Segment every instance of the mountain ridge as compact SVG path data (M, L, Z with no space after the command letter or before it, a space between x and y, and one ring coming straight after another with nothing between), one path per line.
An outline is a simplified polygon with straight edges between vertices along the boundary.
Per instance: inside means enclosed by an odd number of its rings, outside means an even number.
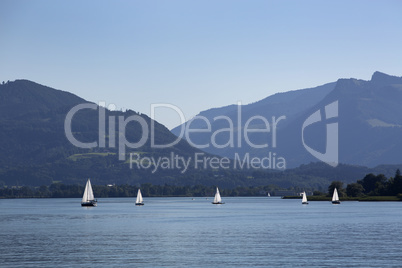
M67 106L71 106L83 103L87 103L89 102L69 92L51 88L25 79L19 79L12 82L8 82L1 85L2 89L0 97L0 101L2 104L0 108L3 120L4 117L23 116L27 115L33 112L45 112L54 109L61 109ZM6 112L13 106L13 115Z
M138 142L143 136L144 129L137 121L127 122L122 125L118 119L137 118L146 124L148 131L145 143L140 147L141 156L170 156L171 151L184 156L188 156L200 151L191 147L185 140L180 140L167 151L166 149L156 149L151 147L150 133L149 129L153 121L155 128L154 138L156 144L166 144L175 141L176 137L164 126L145 115L130 110L124 111L110 111L104 108L104 120L105 136L100 137L100 108L95 104L85 100L71 93L50 88L28 80L21 80L0 84L0 110L2 114L0 121L0 180L9 183L9 178L18 178L13 175L23 170L33 170L39 177L41 173L48 174L43 176L48 184L57 179L54 174L58 173L62 177L60 170L69 175L68 179L78 178L78 173L70 169L74 166L81 171L81 175L99 173L90 171L91 167L99 165L99 170L107 167L115 169L115 174L123 172L128 180L134 183L138 176L129 167L127 161L130 152L138 152L139 150L130 148L125 144ZM71 109L82 104L91 104L95 109L82 109L76 112L71 122L71 127L73 138L83 143L97 142L99 146L90 148L80 148L74 145L68 140L65 125L66 116ZM119 161L121 147L119 147L120 137L119 127L124 127L124 135L125 161ZM112 177L114 172L109 172L108 176ZM104 146L99 142L104 138Z
M179 185L217 185L221 187L231 188L239 186L254 186L276 184L282 187L291 187L326 188L330 181L337 178L349 183L362 177L367 172L381 172L392 175L399 166L396 162L389 161L392 165L371 168L363 167L357 163L347 165L341 164L335 169L317 161L314 157L307 154L300 142L299 130L306 116L337 98L346 94L349 89L358 86L367 86L357 80L340 82L338 90L334 91L336 81L312 89L304 96L303 92L289 93L293 99L288 102L288 106L297 107L291 103L302 96L306 101L298 104L303 108L303 112L286 109L281 102L268 108L264 115L275 112L277 107L281 108L280 112L286 111L294 123L278 124L278 145L274 152L279 156L286 156L288 162L292 163L286 171L259 169L196 169L192 165L185 174L176 169L167 169L153 173L149 170L138 168L130 169L127 157L130 152L134 152L141 157L171 157L175 155L193 158L195 153L201 153L208 157L215 157L195 148L182 139L173 147L165 149L154 149L148 141L140 148L134 149L126 148L126 161L118 161L118 148L109 148L111 136L105 135L105 146L87 149L75 147L66 138L64 123L68 111L74 106L80 104L95 104L68 92L53 89L28 80L18 80L0 85L0 109L3 113L0 119L0 186L49 185L55 182L61 182L67 184L82 184L89 176L98 184L107 184L111 183L137 185L144 183ZM74 118L72 128L75 138L83 142L99 141L99 108L95 110L90 109L79 111ZM110 111L105 109L105 118L115 119L105 123L105 133L109 134L110 124L115 124L115 142L118 142L118 117L127 118L138 115L149 125L152 121L148 116L131 111ZM400 141L391 133L383 130L396 129L388 124L399 124L399 113L392 120L379 116L377 121L369 121L379 125L370 137L382 136L396 144ZM177 138L164 126L155 121L157 143L166 144ZM128 141L134 142L143 136L140 127L136 122L127 124L126 132ZM356 107L357 111L365 111L359 119L345 122L353 125L360 124L368 129L372 128L366 118L373 118L369 110ZM379 149L388 149L383 154L389 158L388 151L395 150L394 154L400 151L400 147L391 148L362 139L368 145L373 147L374 156L368 155L367 159L374 158ZM382 99L379 95L384 87L371 88L365 97L374 100ZM385 86L392 96L398 99L399 93L399 84L394 85L393 81ZM254 151L250 148L244 148L243 154L250 153L251 157L267 157L267 152ZM241 120L242 124L254 113L252 105L243 110L246 117ZM345 101L340 101L340 119L353 105L343 107ZM252 142L266 142L265 137L257 135L250 135ZM223 109L227 112L236 114L237 104ZM301 150L286 151L283 145L287 143ZM321 141L313 136L305 142L318 142L318 146ZM275 102L286 96L283 92L275 97ZM311 99L307 96L321 90L320 94ZM215 110L211 109L208 117L213 119ZM398 106L386 105L398 112ZM249 125L260 127L257 121ZM265 108L264 102L259 102L260 107ZM360 155L358 150L352 157ZM317 128L324 131L323 125ZM298 165L301 158L304 164ZM349 155L341 151L340 155ZM222 137L216 139L221 142ZM291 170L292 165L297 168ZM383 102L389 101L386 97ZM351 148L356 144L350 144Z
M315 88L322 89L326 86L326 91L321 91L319 96L312 95L316 98L308 98L308 89L290 91L289 95L283 94L278 96L283 97L280 102L273 101L279 97L275 94L254 103L264 103L247 114L247 105L241 107L243 120L242 130L244 130L244 121L253 116L263 115L267 120L272 116L286 115L286 119L279 123L277 131L278 141L278 147L267 150L258 149L245 145L246 141L242 137L242 147L222 148L203 148L204 151L226 157L234 158L236 154L243 156L248 153L256 157L263 158L270 151L283 156L287 161L288 167L296 167L300 165L319 160L309 154L305 148L306 144L320 153L325 153L326 124L320 121L304 129L303 124L308 117L318 110L325 120L324 106L337 102L339 113L337 117L339 124L339 163L360 165L372 167L383 164L397 164L402 162L395 151L402 150L402 145L399 140L402 123L402 109L399 103L402 99L402 77L391 76L376 70L369 81L352 78L342 78L334 82ZM211 133L217 132L224 127L222 121L220 124L213 122L210 133L194 133L190 138L196 144L203 144L211 139ZM271 138L270 134L252 133L250 139L255 144L262 144ZM310 101L298 106L291 102L290 96L294 97L295 93L304 96ZM237 122L237 115L227 113L219 115L219 107L209 114L209 119L221 115L229 116L233 122ZM220 134L221 141L227 140L230 136L224 134ZM194 124L195 128L201 128L206 126ZM179 127L171 131L177 135ZM302 140L302 129L305 133L304 137L306 141ZM238 138L235 132L234 141ZM254 127L261 128L261 124ZM290 110L285 110L290 105Z

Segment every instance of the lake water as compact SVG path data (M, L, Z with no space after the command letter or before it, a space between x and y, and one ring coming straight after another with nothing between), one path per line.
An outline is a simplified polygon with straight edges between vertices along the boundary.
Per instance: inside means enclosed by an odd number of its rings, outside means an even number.
M0 267L126 267L256 267L402 267L402 202L344 202L339 205L333 205L329 202L312 202L308 205L301 205L301 200L284 200L274 197L224 197L225 205L211 205L212 198L146 198L144 207L134 207L135 198L115 198L99 199L98 207L88 208L80 206L80 199L28 199L0 200Z

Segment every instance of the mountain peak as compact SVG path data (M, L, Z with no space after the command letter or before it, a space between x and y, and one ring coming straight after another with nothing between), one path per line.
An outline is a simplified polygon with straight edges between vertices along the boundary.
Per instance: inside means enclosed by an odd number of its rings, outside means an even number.
M66 109L71 108L78 104L87 102L87 101L71 93L55 89L24 79L18 79L20 80L10 81L0 84L0 103L2 104L0 107L0 112L3 117L11 117L13 118L24 115L30 115L41 110L42 112L57 109Z
M371 80L372 83L379 85L384 85L382 86L393 84L401 84L402 82L402 77L394 76L389 75L378 71L377 71L373 73Z

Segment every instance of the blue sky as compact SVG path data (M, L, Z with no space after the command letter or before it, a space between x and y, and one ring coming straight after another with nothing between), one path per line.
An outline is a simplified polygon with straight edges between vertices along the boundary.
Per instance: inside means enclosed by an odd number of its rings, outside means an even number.
M180 108L188 119L204 110L236 103L240 101L245 104L259 100L274 93L316 86L342 78L357 78L369 80L375 70L402 77L402 1L262 1L252 0L152 1L44 1L0 0L0 80L28 79L49 86L71 92L93 102L104 101L108 104L114 104L119 109L131 109L149 115L151 103L170 103ZM178 115L172 110L160 109L156 111L156 119L170 128L180 124Z

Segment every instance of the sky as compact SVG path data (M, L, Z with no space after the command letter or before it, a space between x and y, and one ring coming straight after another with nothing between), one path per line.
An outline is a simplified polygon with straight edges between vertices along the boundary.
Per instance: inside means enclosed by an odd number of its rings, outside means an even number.
M128 109L151 115L151 104L171 104L183 113L187 120L204 110L238 103L246 104L254 102L276 93L317 86L343 78L356 78L369 80L375 70L402 77L402 1L343 1L199 0L96 1L22 0L0 0L0 81L28 79L41 84L73 93L91 102L105 102L106 106L113 105L118 109ZM173 109L164 107L155 110L155 119L170 129L181 123L179 114Z

